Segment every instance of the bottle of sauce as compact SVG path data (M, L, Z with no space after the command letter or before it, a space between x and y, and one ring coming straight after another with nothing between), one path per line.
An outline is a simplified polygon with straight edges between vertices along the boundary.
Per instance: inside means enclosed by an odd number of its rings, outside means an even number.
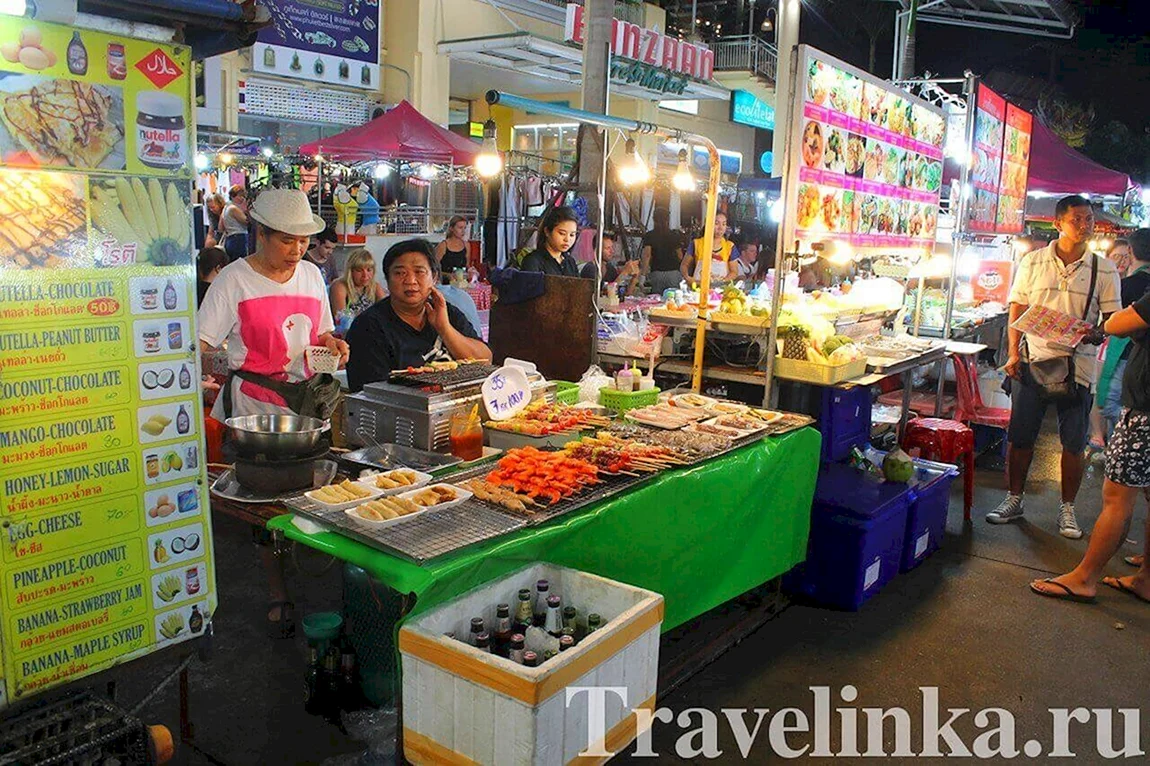
M190 418L186 410L185 405L180 405L177 415L176 422L176 426L178 434L185 434L189 432L190 428Z
M193 606L192 611L189 617L189 628L192 633L198 633L202 631L203 627L203 615L198 611L198 606Z
M181 366L179 374L179 387L184 390L191 389L191 375L186 363Z
M169 279L166 284L163 294L163 302L165 310L174 310L177 306L178 299L177 292L171 280Z
M74 31L72 38L67 47L66 57L69 70L73 75L86 75L88 70L88 53L78 31Z

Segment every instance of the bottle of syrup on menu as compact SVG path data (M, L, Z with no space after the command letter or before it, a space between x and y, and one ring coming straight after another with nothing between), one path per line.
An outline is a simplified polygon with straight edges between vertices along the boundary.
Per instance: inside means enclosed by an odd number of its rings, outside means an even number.
M86 75L88 68L88 53L78 31L74 31L72 38L67 47L66 57L69 70L73 75Z

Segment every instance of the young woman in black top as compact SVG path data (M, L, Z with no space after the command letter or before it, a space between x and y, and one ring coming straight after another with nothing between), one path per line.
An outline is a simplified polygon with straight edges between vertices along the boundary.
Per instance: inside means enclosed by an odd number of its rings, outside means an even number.
M647 283L653 293L661 295L665 290L677 288L682 278L680 270L683 255L681 238L669 228L669 214L666 209L660 208L653 212L653 229L644 234L642 241L641 263L642 273L647 276Z
M579 268L574 258L569 252L576 242L578 234L578 220L573 210L569 207L564 206L550 209L542 218L539 229L539 245L535 251L527 255L522 262L520 270L538 272L558 276L579 277Z
M468 242L467 238L468 220L461 216L453 216L448 223L445 239L436 246L435 253L444 283L448 281L451 273L457 269L466 269L468 262Z

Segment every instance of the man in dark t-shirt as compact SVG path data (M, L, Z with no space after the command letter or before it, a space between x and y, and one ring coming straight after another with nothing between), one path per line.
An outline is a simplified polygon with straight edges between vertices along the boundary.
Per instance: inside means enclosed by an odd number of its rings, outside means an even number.
M430 243L420 238L394 244L384 256L382 267L387 276L389 296L370 307L356 318L346 336L350 351L347 367L349 389L353 392L361 390L365 384L387 380L393 370L422 366L430 362L470 358L491 361L492 353L462 312L449 304L437 287L439 268Z

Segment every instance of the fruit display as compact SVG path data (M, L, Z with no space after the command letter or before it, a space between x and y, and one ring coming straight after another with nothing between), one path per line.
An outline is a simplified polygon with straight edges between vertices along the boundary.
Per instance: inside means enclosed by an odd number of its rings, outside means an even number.
M885 456L882 466L883 475L887 481L899 483L908 483L913 476L915 468L913 460L901 448L897 448Z
M806 360L808 356L807 351L810 345L810 330L803 325L796 324L779 328L778 335L783 340L781 356L786 359L793 359Z
M716 311L719 315L747 316L769 319L771 315L771 308L769 303L757 297L749 295L736 285L724 287L722 294L722 299Z
M184 626L183 617L177 613L173 613L164 618L160 625L160 632L163 637L170 640L176 638L183 632Z
M502 421L489 421L484 424L487 428L532 436L543 436L595 427L605 427L610 424L610 420L594 414L589 409L536 401L513 417Z
M597 468L588 462L570 457L562 452L545 452L532 447L511 449L498 461L497 468L487 475L486 480L497 487L507 487L518 493L526 495L533 499L546 498L553 504L580 491L587 486L599 482Z
M174 181L161 181L155 178L148 179L120 177L115 179L92 183L91 190L92 203L91 208L92 220L97 229L125 246L134 243L137 248L136 262L151 262L155 266L183 265L191 262L191 225L187 202L181 192L181 183Z

